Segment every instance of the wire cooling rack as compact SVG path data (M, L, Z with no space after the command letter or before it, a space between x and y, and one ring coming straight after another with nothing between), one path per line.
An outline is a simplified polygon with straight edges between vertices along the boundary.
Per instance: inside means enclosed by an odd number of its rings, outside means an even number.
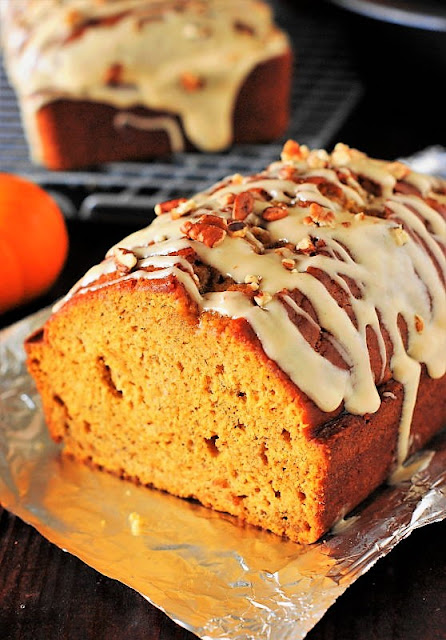
M57 200L67 218L108 222L121 222L141 224L153 215L153 207L157 202L180 196L188 196L205 188L225 176L234 173L255 173L279 157L284 140L291 137L312 147L327 147L357 103L362 92L362 86L355 71L342 24L321 12L316 16L298 7L299 2L271 1L278 22L289 34L294 46L295 55L290 126L284 138L273 144L239 145L224 153L209 154L183 153L162 161L132 162L114 162L86 171L51 171L32 165L24 137L15 95L0 64L0 171L20 174L35 181L50 191Z

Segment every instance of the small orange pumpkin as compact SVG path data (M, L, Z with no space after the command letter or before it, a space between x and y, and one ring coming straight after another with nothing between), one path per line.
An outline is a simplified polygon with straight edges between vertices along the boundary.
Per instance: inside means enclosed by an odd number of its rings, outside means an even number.
M31 300L47 291L55 281L60 273L67 258L69 239L63 215L54 199L43 189L29 180L10 174L0 173L0 313Z

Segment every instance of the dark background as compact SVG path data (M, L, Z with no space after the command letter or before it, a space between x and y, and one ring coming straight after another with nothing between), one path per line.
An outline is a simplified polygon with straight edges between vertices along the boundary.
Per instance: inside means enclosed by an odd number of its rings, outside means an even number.
M183 640L194 637L176 625L137 594L117 582L100 575L75 558L54 547L28 526L0 508L0 640L104 639L117 640ZM287 2L304 15L321 15L342 25L363 90L361 99L328 146L341 141L377 157L389 159L413 154L431 145L446 145L444 119L445 107L443 86L446 67L446 34L389 24L350 13L326 2ZM309 640L446 640L446 523L442 522L415 532L350 588L308 635ZM65 268L57 282L47 294L30 304L0 316L0 327L6 326L57 300L93 264L101 260L109 247L135 229L135 225L122 222L110 224L67 220L71 249Z

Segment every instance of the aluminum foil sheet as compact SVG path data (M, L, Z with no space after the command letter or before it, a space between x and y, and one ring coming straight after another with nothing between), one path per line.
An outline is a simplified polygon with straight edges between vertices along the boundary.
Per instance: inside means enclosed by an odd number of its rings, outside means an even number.
M44 321L49 312L45 310L0 332L0 501L3 506L33 526L53 543L77 556L103 574L119 580L136 590L180 625L204 639L279 640L303 638L346 588L415 529L444 518L446 514L446 434L440 435L415 466L412 478L397 485L384 487L319 543L309 546L300 546L249 526L242 526L229 516L219 514L188 501L132 484L66 459L47 435L37 393L25 369L22 343L25 336Z
M419 172L446 178L446 149L440 145L433 145L414 153L411 157L401 158L401 160L411 166L412 170Z

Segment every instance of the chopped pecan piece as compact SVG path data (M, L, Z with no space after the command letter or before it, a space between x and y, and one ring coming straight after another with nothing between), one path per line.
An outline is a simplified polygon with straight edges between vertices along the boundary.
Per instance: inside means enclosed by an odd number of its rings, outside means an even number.
M410 174L410 168L402 162L396 161L388 164L387 167L388 171L398 180L402 180Z
M226 219L217 215L209 214L203 214L198 218L197 222L199 222L213 226L219 227L220 228L226 230L228 225Z
M249 189L249 192L253 194L253 195L256 200L264 201L268 201L272 199L272 197L268 192L266 189L259 187L253 187Z
M417 314L415 314L414 319L415 328L418 333L422 333L424 329L424 321L422 317Z
M293 248L294 249L293 245L290 245L286 246L282 246L274 248L274 253L275 253L283 258L287 258L291 257L292 253Z
M307 162L309 167L313 169L326 167L329 162L329 158L328 153L324 150L320 149L316 149L311 151L308 156Z
M243 183L244 178L241 174L237 173L231 176L231 184L234 184L239 185Z
M197 91L201 89L205 86L205 82L203 78L202 78L196 74L189 72L183 72L180 77L180 82L183 88L188 92L193 92Z
M212 226L206 226L198 236L198 240L202 242L207 246L211 248L217 246L223 242L226 236L226 231L218 227Z
M259 289L261 278L262 280L261 276L256 275L252 274L247 274L245 277L244 282L250 286L253 290L257 291Z
M296 141L292 140L288 140L285 144L282 151L281 156L282 161L302 160L306 158L309 153L309 148L305 145L299 145Z
M110 65L106 71L104 79L104 85L112 87L122 84L122 77L124 68L122 64L118 63L113 63L115 64Z
M113 258L116 264L118 270L125 273L129 273L137 263L137 258L133 252L125 248L120 247L116 247L113 251Z
M232 214L232 218L236 220L243 220L253 211L254 207L254 197L252 193L248 191L239 193L236 197L234 201Z
M194 200L190 199L191 200L187 200L181 199L185 201L180 202L177 206L171 209L170 213L172 220L176 220L192 211L196 208L196 204Z
M259 226L261 222L262 221L260 217L254 213L250 213L245 219L244 222L249 225L252 226Z
M333 212L325 209L320 205L316 203L311 203L309 210L309 215L302 220L303 224L309 225L324 226L334 226L335 216Z
M288 216L288 210L286 206L270 206L265 209L262 213L263 219L270 221L274 221L282 219Z
M283 258L281 262L285 269L292 271L295 269L296 263L294 259L290 258Z
M260 291L255 297L254 295L254 299L257 305L263 308L264 307L272 300L272 297L268 292L264 291Z
M246 224L242 221L234 221L229 223L228 228L228 232L231 237L244 237L246 234L247 229Z
M188 238L202 243L211 248L215 247L222 243L226 236L227 235L225 230L217 226L200 222L193 223L189 221L187 221L182 225L181 230Z
M397 227L393 228L392 227L391 232L395 241L398 246L402 246L406 244L409 241L410 237L408 233L400 226Z
M281 167L278 173L279 178L284 179L282 180L298 181L299 177L299 175L295 167L287 165L288 166L285 166Z
M299 242L296 246L296 248L305 254L311 254L316 252L316 247L311 237L310 236L306 236L306 237L299 241Z
M269 232L265 229L261 227L255 226L250 229L250 230L253 236L264 245L269 245L271 242L271 236Z
M334 164L338 166L341 165L348 164L359 152L351 148L347 145L343 143L337 143L331 155L331 159Z
M156 204L155 207L155 215L159 215L170 212L171 210L175 208L179 205L186 202L186 198L179 198L175 199Z

